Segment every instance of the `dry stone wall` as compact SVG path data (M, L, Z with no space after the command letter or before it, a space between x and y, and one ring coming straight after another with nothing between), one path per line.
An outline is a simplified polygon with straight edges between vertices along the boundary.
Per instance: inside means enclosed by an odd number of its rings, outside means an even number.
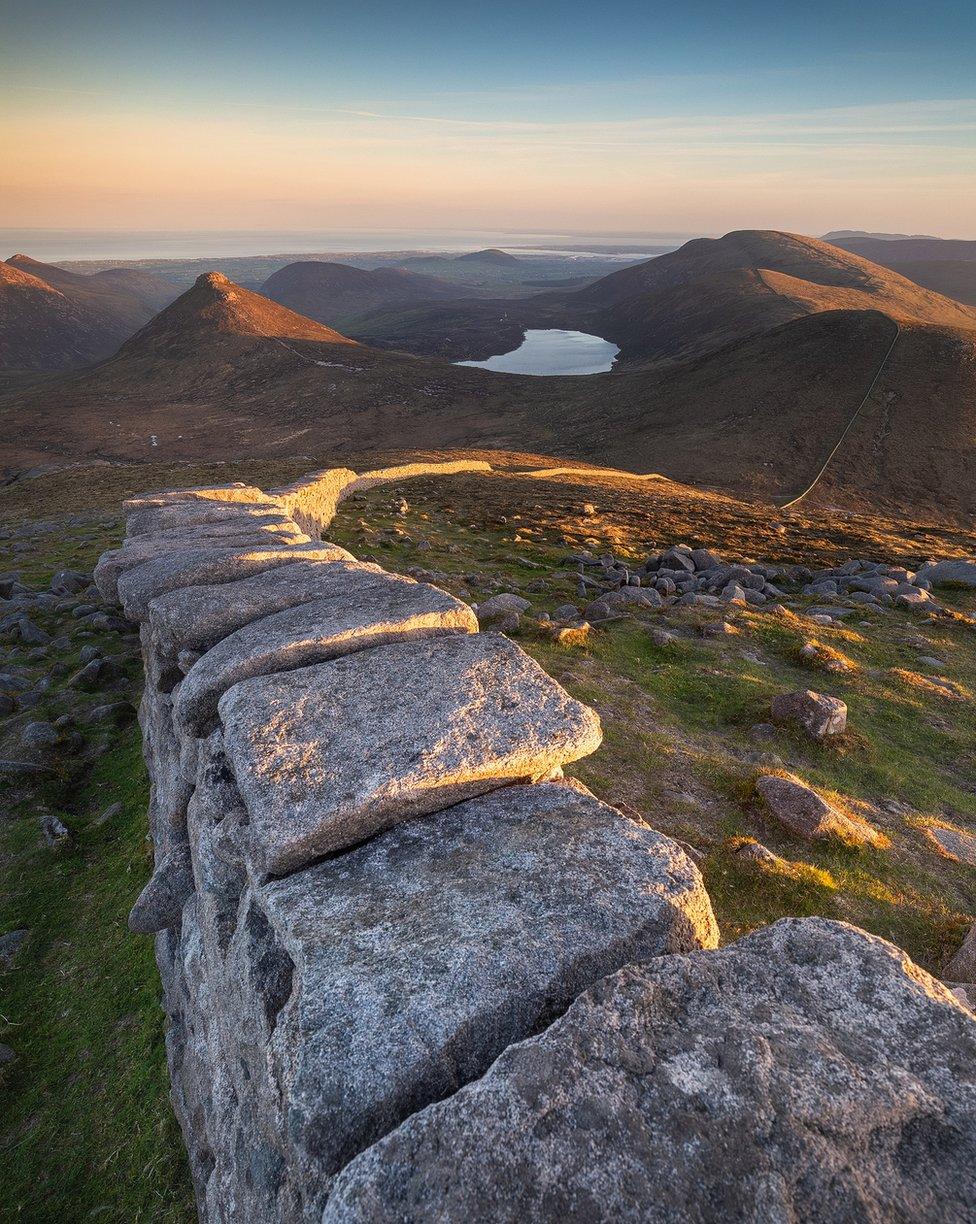
M974 1088L961 1069L974 1049L970 1014L914 966L892 965L890 946L831 922L718 954L718 931L699 872L677 843L601 802L561 770L600 745L600 721L504 635L480 632L472 609L444 591L361 562L321 537L344 494L390 479L488 466L452 463L369 472L329 471L272 494L243 485L172 492L128 501L127 540L96 567L98 589L140 625L146 680L140 715L150 780L154 872L131 912L132 930L154 935L163 989L173 1099L189 1153L201 1219L238 1224L261 1220L722 1219L725 1200L739 1219L881 1218L892 1201L925 1215L915 1164L946 1131L937 1196L950 1217L972 1191ZM817 1215L824 1178L779 1175L782 1162L844 1158L847 1131L805 1149L793 1129L824 1124L830 1107L817 1076L840 1074L838 1059L858 1073L845 1090L885 1133L884 1159L899 1166L890 1203L877 1177ZM866 1028L877 1030L878 1008L902 1008L899 1062L881 1041L841 1040L817 1010L846 1005L846 988ZM791 1124L769 1158L736 1172L738 1137L777 1127L777 1105ZM935 1032L960 1050L955 1062L931 1055L915 1067L911 1046ZM819 987L799 988L805 967L825 958L834 965L832 1005ZM788 1049L794 1022L817 1046L793 1076ZM898 1073L915 1094L861 1090L859 1077L877 1073L887 1087ZM791 991L792 1020L774 1021ZM776 1210L738 1211L747 1197Z

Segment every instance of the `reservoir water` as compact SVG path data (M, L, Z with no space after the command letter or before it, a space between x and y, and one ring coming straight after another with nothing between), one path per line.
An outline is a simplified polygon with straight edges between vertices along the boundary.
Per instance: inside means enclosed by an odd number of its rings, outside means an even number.
M594 374L610 370L619 352L618 346L597 336L577 331L558 329L536 329L525 331L521 345L513 351L478 361L462 361L454 364L486 369L491 371L541 376Z

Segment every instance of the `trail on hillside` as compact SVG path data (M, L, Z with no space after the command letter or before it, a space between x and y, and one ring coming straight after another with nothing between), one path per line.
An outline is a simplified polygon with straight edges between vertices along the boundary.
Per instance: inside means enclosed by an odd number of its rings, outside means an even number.
M885 368L901 332L900 326L895 320L891 320L895 329L893 338L865 394L853 414L812 481L798 496L780 505L780 509L788 509L795 506L807 497L819 483L858 419L865 405L870 398Z

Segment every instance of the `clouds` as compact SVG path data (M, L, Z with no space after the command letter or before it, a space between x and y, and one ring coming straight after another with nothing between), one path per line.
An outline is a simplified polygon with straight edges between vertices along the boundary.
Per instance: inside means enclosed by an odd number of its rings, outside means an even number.
M517 30L492 36L468 82L434 35L397 68L388 29L377 27L380 72L360 48L340 72L333 42L320 68L290 45L227 34L195 56L181 43L185 72L144 45L139 54L106 66L89 45L77 67L39 73L26 52L11 59L0 87L0 225L235 228L454 225L720 232L738 226L761 225L815 232L838 227L933 231L972 237L971 201L976 195L976 98L953 96L948 72L941 97L912 47L868 43L777 57L761 39L737 58L645 33L646 71L636 71L642 51L620 36L620 73L603 76L581 37L562 64L543 39L534 64ZM724 28L744 46L736 15L725 9L724 24L708 43L713 48ZM453 32L450 46L472 54L473 42ZM335 34L347 50L350 32L340 23Z

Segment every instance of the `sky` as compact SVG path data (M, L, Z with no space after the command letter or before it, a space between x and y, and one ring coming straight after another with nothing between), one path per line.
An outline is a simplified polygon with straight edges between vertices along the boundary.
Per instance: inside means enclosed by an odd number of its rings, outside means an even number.
M443 3L439 0L242 2L0 0L0 227L152 230L484 229L615 234L718 233L737 228L779 228L816 234L843 227L976 238L976 26L971 3L831 2L543 2Z

